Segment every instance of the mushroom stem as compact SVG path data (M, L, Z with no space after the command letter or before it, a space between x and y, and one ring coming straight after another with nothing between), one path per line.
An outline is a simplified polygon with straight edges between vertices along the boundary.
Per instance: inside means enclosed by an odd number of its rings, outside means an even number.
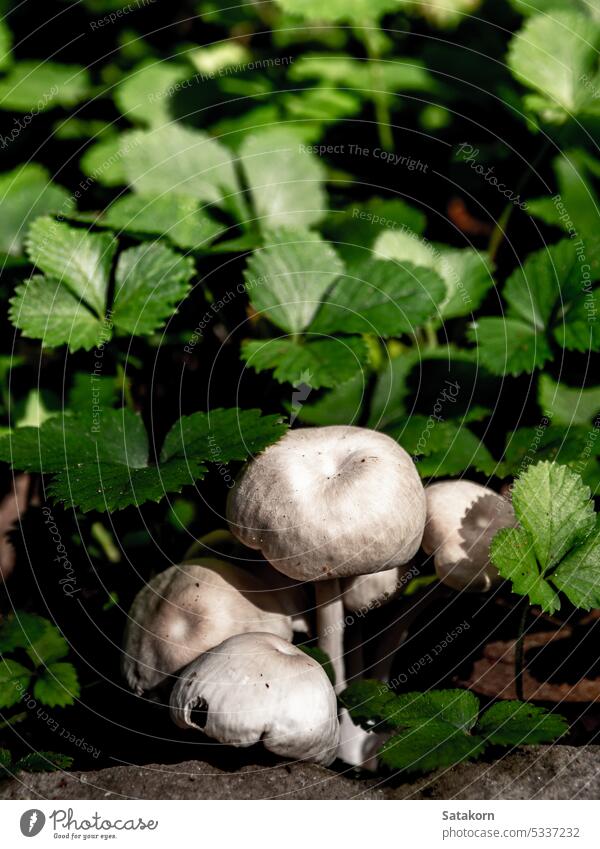
M319 647L329 656L335 675L335 691L338 695L346 688L346 681L344 657L344 612L343 599L339 582L337 578L315 582L317 633Z
M335 692L338 696L346 688L346 677L344 657L344 626L345 614L341 589L338 578L315 582L317 631L319 647L329 656L335 673ZM346 709L342 708L339 715L340 727L340 741L336 755L347 764L354 766L362 765L364 759L363 752L368 733L359 726L355 725Z

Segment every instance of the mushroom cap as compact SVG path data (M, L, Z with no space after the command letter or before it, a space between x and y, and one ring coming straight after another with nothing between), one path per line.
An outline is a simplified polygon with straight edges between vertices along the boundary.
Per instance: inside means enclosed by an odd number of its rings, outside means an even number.
M329 426L291 430L278 442L270 446L245 467L228 496L227 517L232 532L249 547L262 550L264 556L275 568L294 579L312 581L374 573L401 565L409 561L419 548L426 516L424 488L410 456L390 437L369 429L349 426Z
M405 567L396 567L382 572L342 579L341 585L344 607L348 610L354 612L378 607L388 602L399 592L403 585L401 578L407 571Z
M287 758L312 761L326 765L334 760L339 739L336 696L322 665L291 644L271 633L247 633L231 637L190 664L174 686L171 697L171 718L181 728L195 728L226 745L245 748L261 741L269 751ZM199 725L194 711L200 711L203 721Z
M423 550L429 555L433 554L436 572L441 581L454 589L478 592L487 591L500 582L500 576L489 558L489 546L496 532L502 528L514 526L516 520L511 503L490 489L467 480L437 482L425 488L427 503L427 521L422 543Z
M214 647L232 635L257 630L274 633L287 640L292 640L292 622L286 594L276 592L276 582L263 579L249 570L215 558L200 558L195 561L173 566L158 574L138 593L132 605L125 634L122 670L129 686L139 694L156 689L169 676L188 664L200 654ZM265 569L281 583L286 581L266 564Z

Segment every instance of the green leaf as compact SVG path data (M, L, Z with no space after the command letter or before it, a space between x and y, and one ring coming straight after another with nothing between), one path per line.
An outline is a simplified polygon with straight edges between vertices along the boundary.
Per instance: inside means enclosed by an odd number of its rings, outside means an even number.
M53 213L69 214L75 204L65 189L51 182L49 172L39 164L31 163L0 174L0 217L2 224L0 231L0 251L18 257L22 252L23 244L29 223L38 217Z
M61 659L67 655L69 650L68 643L57 627L53 625L48 621L44 619L46 627L43 634L31 642L26 648L27 654L35 666L38 667L52 663Z
M361 337L345 337L313 340L300 344L289 339L249 340L242 343L241 357L246 363L257 372L274 369L273 375L280 383L305 384L313 389L335 386L354 377L365 368L368 357L368 349Z
M44 635L50 623L42 617L21 611L4 619L0 624L0 655L18 648L28 648L34 642Z
M26 689L30 681L32 673L31 671L16 661L2 657L0 660L0 708L9 708L16 704L20 699L24 690Z
M285 430L277 416L261 416L260 411L233 409L182 417L173 427L165 440L159 465L150 462L148 437L140 417L128 410L103 410L97 420L90 420L90 414L80 414L49 419L39 428L20 428L0 439L0 459L10 462L13 467L53 475L47 490L49 494L66 505L79 507L83 512L95 509L101 511L122 509L130 505L138 506L149 500L158 501L168 492L180 492L182 487L202 478L206 472L206 462L225 462L231 459L243 459L279 438Z
M133 131L123 134L121 140L122 162L127 181L138 194L147 197L163 196L171 192L181 195L188 195L201 201L227 207L234 204L239 188L230 153L224 146L201 131L189 129L179 123L171 123L150 131Z
M267 230L282 227L307 228L320 221L325 213L327 202L323 186L324 169L321 163L306 147L297 133L285 128L269 127L247 134L238 152L260 227Z
M2 770L9 770L12 763L12 756L9 750L0 747L0 775Z
M280 230L269 234L267 246L256 250L251 256L244 274L245 286L253 306L272 322L284 330L294 333L300 332L307 328L314 316L323 297L333 282L343 271L343 265L330 244L324 241L316 234L308 232Z
M291 402L286 405L286 409L292 414L291 422L297 419L303 423L324 426L338 424L352 425L356 423L360 415L366 386L366 375L359 371L354 377L335 386L316 401L310 403L300 400L295 400L293 394Z
M328 654L317 646L310 646L300 645L299 648L307 655L318 662L323 668L332 685L335 686L335 671Z
M191 197L169 194L156 198L146 198L134 195L127 195L116 200L106 211L97 223L120 232L145 235L164 236L175 245L183 249L199 250L211 244L225 229L208 215L200 202Z
M542 462L532 466L518 479L513 488L512 499L516 514L522 526L531 536L536 557L544 571L551 568L559 562L572 546L584 540L594 528L595 516L589 488L583 485L580 477L565 466L548 462Z
M503 701L495 704L482 713L476 731L490 744L504 746L537 745L554 742L568 730L568 724L562 716L540 707L516 701Z
M0 109L18 112L42 112L58 106L71 107L85 98L90 88L90 80L88 70L78 65L65 65L47 61L30 60L20 62L12 67L8 74L0 80Z
M404 230L384 230L375 243L375 252L384 258L429 268L442 279L445 285L445 297L440 298L439 309L439 317L445 319L472 314L479 306L493 283L490 261L485 255L472 249L458 249L431 243L415 234Z
M600 442L595 437L595 430L582 426L567 427L550 424L546 418L537 427L522 428L507 435L507 442L503 460L499 472L502 477L521 473L530 465L534 456L537 461L544 460L555 461L571 468L582 476L586 484L596 490L598 483L598 462L596 458L600 455Z
M575 296L571 302L564 305L561 309L557 325L554 329L554 335L559 344L568 350L586 353L600 350L600 289L587 290L582 287L581 291Z
M82 349L89 350L93 348L104 338L105 342L111 335L109 325L105 325L85 304L60 282L49 277L35 275L15 288L15 295L10 300L11 305L9 314L12 324L21 330L25 337L41 340L44 347L50 348L68 344L71 351Z
M428 719L417 725L411 726L387 740L378 752L378 759L389 768L409 773L425 773L438 768L446 768L466 760L475 758L482 754L486 744L481 738L467 734L449 723Z
M135 335L149 335L162 326L186 297L190 289L190 281L194 271L193 261L188 257L183 257L160 244L145 243L135 248L128 249L120 255L115 272L115 291L113 305L113 321L119 329Z
M54 277L95 310L99 316L104 314L111 265L117 245L116 241L108 234L89 233L82 229L77 229L48 217L35 219L29 230L26 241L26 250L31 262L49 276Z
M443 477L456 475L470 468L474 468L487 475L494 474L497 463L481 440L460 421L437 421L425 416L413 415L408 419L399 425L386 427L385 432L392 436L410 453L414 456L419 474L423 477Z
M482 317L478 319L468 331L468 338L478 346L478 352L482 365L493 374L503 376L509 374L516 376L524 372L531 372L541 367L553 356L545 333L536 331L534 326L518 319L508 318Z
M440 277L429 269L406 263L402 265L389 261L372 259L364 262L350 274L341 277L328 294L311 327L311 331L328 334L333 332L352 333L374 333L385 338L413 332L429 318L437 314L439 302L445 296L445 286Z
M490 557L502 577L512 582L512 589L516 594L527 596L531 604L539 604L544 611L551 614L560 608L560 600L557 594L546 580L541 576L539 567L536 560L533 540L525 530L511 528L501 530L494 536L490 548Z
M76 372L73 378L73 382L68 397L68 407L74 413L80 412L91 404L97 404L100 409L110 408L116 405L120 395L117 378L113 376L96 374L88 372Z
M127 176L124 165L123 140L118 136L109 135L88 148L80 160L80 168L85 175L104 186L111 187L120 186L127 183Z
M346 21L356 24L363 24L367 21L377 21L386 13L399 10L402 5L402 0L331 0L326 5L318 0L276 0L276 4L287 14L296 15L309 20L336 22Z
M22 770L28 772L49 772L59 770L69 769L73 763L73 758L67 755L50 751L42 751L38 752L33 752L20 759L15 765L15 770Z
M508 66L518 80L541 95L539 101L534 99L530 101L544 117L559 122L575 117L591 106L597 86L597 51L600 44L600 24L583 14L569 10L554 12L550 15L540 14L529 19L521 30L511 41L507 59ZM584 77L592 81L592 85L585 86Z
M189 70L183 65L164 61L146 60L135 69L119 84L114 93L114 102L119 110L129 121L147 126L163 126L173 119L169 107L170 90L180 81L189 76Z
M65 662L54 662L44 668L36 679L33 690L34 697L49 707L63 707L73 704L80 694L80 688L77 673L73 665Z
M596 527L586 540L567 554L552 576L552 580L558 589L564 592L574 606L587 610L600 607L600 526L596 515Z
M538 402L544 414L551 413L553 423L560 425L589 425L600 411L600 387L578 388L567 386L561 382L556 382L549 374L541 374L538 383Z
M0 21L0 70L5 70L11 66L12 62L11 48L13 43L12 34L5 21Z

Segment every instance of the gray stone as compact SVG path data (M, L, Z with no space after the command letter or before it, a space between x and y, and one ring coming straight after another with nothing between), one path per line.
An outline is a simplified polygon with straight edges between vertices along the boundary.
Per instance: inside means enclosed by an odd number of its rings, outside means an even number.
M29 774L23 772L0 783L0 799L131 799L370 799L600 799L600 746L574 747L556 745L524 748L494 762L467 763L403 783L371 777L358 779L351 770L340 773L311 764L296 763L273 766L248 766L229 772L200 761L189 761L174 765L121 766L87 772Z

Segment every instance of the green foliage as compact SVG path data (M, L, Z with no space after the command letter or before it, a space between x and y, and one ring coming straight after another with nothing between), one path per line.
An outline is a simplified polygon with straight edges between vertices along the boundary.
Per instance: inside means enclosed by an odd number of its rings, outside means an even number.
M379 750L378 757L387 768L409 773L425 773L435 769L448 767L465 760L477 759L490 745L511 747L533 743L551 743L567 731L567 723L560 715L520 702L507 701L496 704L481 713L478 699L472 692L460 690L444 690L396 695L382 682L367 679L351 684L340 696L341 703L348 709L353 720L369 730L390 730L394 732Z
M0 250L7 254L20 255L29 223L39 216L61 212L64 216L73 208L74 202L65 189L51 182L49 172L33 162L0 175L0 215L2 222L2 228L0 232Z
M11 301L10 319L27 337L41 339L46 348L68 343L71 352L81 348L88 350L108 341L114 332L135 335L149 335L162 326L188 293L194 268L190 258L184 258L162 244L148 243L125 250L120 254L115 268L113 297L109 300L109 289L113 260L118 244L109 234L90 233L46 217L36 219L29 231L26 248L32 263L44 272L45 276L35 275L18 287Z
M63 707L73 704L80 694L80 685L75 667L62 659L69 653L69 645L59 630L49 620L37 615L19 611L0 622L0 708L9 708L14 706L27 694L48 707ZM5 655L20 651L29 661L28 665Z
M600 528L590 497L590 492L579 476L567 467L545 461L532 466L518 479L513 488L513 504L520 527L501 530L494 537L490 550L491 559L503 577L511 581L514 593L529 597L530 604L539 604L545 612L552 613L560 608L560 599L557 591L562 591L573 605L588 610L600 604Z
M235 460L244 460L250 454L259 452L282 435L286 428L277 416L262 416L258 410L240 410L236 408L182 416L173 426L165 438L156 463L151 459L148 436L141 417L127 409L103 411L96 422L89 414L78 413L49 419L39 428L20 428L0 439L0 457L14 468L52 475L48 491L56 500L85 511L114 511L133 505L138 506L147 501L159 501L168 492L180 492L183 486L202 479L207 471L206 462L226 463Z
M35 114L57 107L71 107L83 100L89 92L90 82L88 70L80 66L66 65L52 62L22 61L13 66L5 77L0 80L0 109Z
M0 749L0 775L4 771L9 774L15 774L20 771L31 772L48 772L69 769L73 763L73 758L67 755L50 751L44 751L32 752L26 755L14 762L11 753L6 749Z

